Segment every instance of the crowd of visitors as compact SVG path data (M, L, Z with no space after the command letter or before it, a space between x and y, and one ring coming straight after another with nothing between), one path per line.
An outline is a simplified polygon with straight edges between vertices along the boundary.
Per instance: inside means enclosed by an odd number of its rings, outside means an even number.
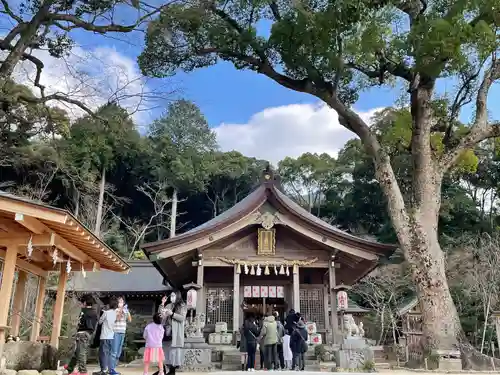
M97 310L94 305L94 297L87 295L82 298L82 305L75 337L75 351L69 363L66 367L69 374L87 375L87 360L89 348L99 348L99 357L100 371L96 374L101 375L107 374L112 375L119 375L116 369L123 347L127 324L132 318L125 302L124 297L114 298L110 300L108 305L103 308L99 317Z
M299 313L291 309L283 323L276 311L258 320L253 314L248 315L239 331L238 347L241 353L242 371L255 371L256 353L260 350L260 369L274 370L287 369L304 370L304 353L308 350L307 340L308 336L303 319ZM120 375L116 370L122 351L128 322L133 320L123 297L112 298L99 315L94 305L94 300L90 295L82 298L82 306L75 338L75 352L66 368L69 374L87 375L87 358L89 348L98 348L100 369L95 375ZM152 375L175 375L176 370L184 363L184 326L187 313L187 309L179 290L163 297L158 312L153 315L152 322L145 327L143 335L145 341L144 364L144 375L148 375L151 364L158 364L158 371Z
M270 370L289 370L293 369L303 371L305 366L304 355L308 350L307 340L308 336L304 321L300 314L291 309L288 314L285 321L285 326L281 321L278 312L274 312L258 321L254 315L249 314L239 331L239 338L237 345L241 353L241 366L243 371L255 371L256 353L258 348L260 351L260 368Z

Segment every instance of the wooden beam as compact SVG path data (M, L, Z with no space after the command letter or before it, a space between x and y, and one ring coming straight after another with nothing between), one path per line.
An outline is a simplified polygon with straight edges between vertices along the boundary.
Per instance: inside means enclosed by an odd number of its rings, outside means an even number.
M12 214L21 213L25 215L34 217L38 219L50 221L58 223L65 224L68 219L67 213L62 210L57 209L44 206L34 203L23 201L13 198L6 197L2 196L0 199L0 203L1 211L12 213Z
M62 322L63 312L65 297L66 288L68 277L65 264L61 264L60 266L59 281L57 290L56 299L54 306L53 315L53 322L50 343L54 347L58 348L60 335L62 326Z
M5 343L5 330L2 328L7 326L10 304L15 274L17 255L17 248L14 246L8 246L6 252L4 259L3 269L1 277L0 296L0 345L0 358L2 358L3 343Z
M52 242L52 245L64 252L68 256L73 260L75 260L81 263L85 263L89 258L89 257L75 246L69 242L59 235L54 234Z
M15 246L26 246L31 238L32 246L52 246L52 234L50 233L39 234L31 235L28 233L18 233L14 235L4 235L0 236L0 243L11 244Z
M38 292L35 311L34 321L32 325L30 337L30 341L35 342L40 335L42 316L43 318L43 312L45 299L46 287L46 283L47 279L44 277L39 277Z
M21 323L21 315L23 312L23 305L25 298L25 293L28 276L25 271L19 270L18 275L12 309L10 327L11 325L10 334L15 337L20 335L19 334Z
M11 220L4 217L0 217L0 228L5 231L11 234L11 235L15 233L24 233L24 231L19 226L15 225L14 221Z
M25 215L21 213L16 213L15 216L15 221L33 233L37 234L41 234L49 231L47 227L45 225L35 218L28 216Z
M16 262L17 267L23 270L33 274L39 276L47 277L48 273L48 272L34 264L35 263L25 261L21 259L17 259ZM6 251L1 249L0 250L0 258L6 259L7 255ZM17 251L17 246L16 248L16 253Z

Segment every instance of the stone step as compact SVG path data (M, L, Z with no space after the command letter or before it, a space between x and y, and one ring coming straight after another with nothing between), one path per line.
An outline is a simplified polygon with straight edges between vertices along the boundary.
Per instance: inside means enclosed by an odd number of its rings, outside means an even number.
M386 362L376 362L375 365L375 369L380 370L386 370L391 369L391 364Z

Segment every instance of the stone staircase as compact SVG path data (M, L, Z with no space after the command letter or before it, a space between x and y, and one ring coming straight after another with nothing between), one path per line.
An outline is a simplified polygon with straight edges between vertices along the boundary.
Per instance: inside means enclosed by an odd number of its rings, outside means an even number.
M241 370L241 353L236 349L232 350L228 350L224 351L222 360L221 365L221 369L227 371L234 371ZM326 366L323 364L319 364L314 355L314 349L310 348L308 352L305 355L305 371L319 371ZM256 357L256 369L260 369L260 354L257 350ZM333 363L326 365L327 367L332 368L336 364Z

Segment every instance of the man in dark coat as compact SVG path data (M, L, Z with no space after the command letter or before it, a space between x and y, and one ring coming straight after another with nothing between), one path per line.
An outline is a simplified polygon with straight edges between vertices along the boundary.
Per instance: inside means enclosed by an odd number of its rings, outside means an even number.
M288 314L286 318L285 325L285 329L287 333L287 334L291 336L293 331L295 327L295 325L298 320L297 314L296 313L294 309L291 309Z
M304 323L301 319L296 323L296 327L291 336L290 341L290 347L293 356L292 361L292 369L299 369L300 371L304 371L305 364L304 359L304 353L306 353L308 349L307 338L308 340L308 334Z
M246 343L247 357L247 369L250 371L254 371L255 367L255 359L257 343L257 337L259 336L260 332L259 326L256 324L254 315L250 315L245 321L243 327L243 335Z

